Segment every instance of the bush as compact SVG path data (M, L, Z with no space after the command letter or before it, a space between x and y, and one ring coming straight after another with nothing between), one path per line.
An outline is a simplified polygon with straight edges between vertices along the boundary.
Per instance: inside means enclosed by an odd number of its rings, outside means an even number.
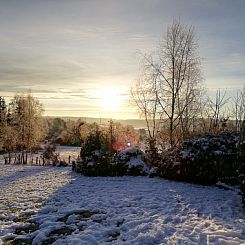
M90 133L86 142L82 145L80 153L80 160L73 167L74 170L83 174L87 176L113 176L134 175L132 176L141 175L146 175L150 173L150 170L145 163L145 157L143 152L137 148L129 148L118 153L111 152L107 138L103 134L98 128L95 132Z
M241 163L239 170L240 190L241 188L242 197L242 201L244 205L245 208L245 141L241 141L243 142L240 142L239 146L238 150L239 148L239 160Z
M108 148L108 143L102 132L98 128L94 131L90 132L87 139L85 143L83 143L81 148L80 155L80 161L77 162L76 165L75 169L76 171L88 176L101 176L112 175L111 171L113 170L109 167L112 167L107 163L110 162L111 156L112 155Z
M145 153L138 148L134 147L126 149L120 152L116 155L114 160L118 169L122 170L123 175L130 175L134 176L143 175L148 175L151 173L149 168L146 163Z
M223 171L224 164L232 160L236 160L237 152L237 138L234 134L228 133L224 133L214 136L210 135L205 136L191 139L185 142L178 148L173 149L164 153L162 158L159 164L159 175L163 177L178 180L197 183L206 184L212 184L216 183L218 175ZM221 164L221 167L218 166Z
M242 196L242 200L244 207L245 205L245 164L244 162L240 169L239 173L239 177L241 185L240 188Z
M90 156L87 156L85 161L80 160L76 165L76 171L81 173L87 176L122 176L126 175L135 176L140 176L153 175L153 171L146 165L145 161L145 157L143 152L137 148L130 148L115 154L114 155L108 154L108 152L99 151L99 150L91 152Z
M44 152L42 154L43 160L44 158L45 163L52 164L50 163L54 164L57 164L58 162L58 155L59 154L55 153L56 149L56 145L52 143L46 143L45 147L44 148Z
M86 159L86 161L83 161L81 160L76 163L76 167L75 169L76 171L81 173L86 176L116 176L113 164L110 163L111 156L105 153L101 154L102 153L92 152L91 151L91 156Z

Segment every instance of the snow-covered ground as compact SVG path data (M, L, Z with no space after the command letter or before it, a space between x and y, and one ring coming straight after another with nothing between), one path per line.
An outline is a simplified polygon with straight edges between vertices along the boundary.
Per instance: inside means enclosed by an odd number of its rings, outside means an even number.
M60 159L64 161L68 162L69 156L71 157L71 161L76 160L77 160L77 157L78 159L80 153L81 147L65 146L57 146L56 151L58 154L59 152Z
M69 160L69 155L70 157L70 161L74 161L77 160L78 156L79 156L81 147L65 146L57 146L55 152L59 154L59 159L63 161L68 162ZM43 152L44 151L40 151L37 153L29 154L28 159L29 164L31 164L32 160L34 165L36 162L36 157L38 157L39 158ZM4 164L4 155L2 154L0 154L0 164ZM15 153L12 153L12 164L13 162L15 157ZM8 155L6 154L5 154L6 156Z
M8 166L0 165L0 240L3 241L16 239L14 244L67 244L84 244L88 245L105 244L182 244L245 244L245 214L241 204L241 198L236 192L224 190L214 187L208 187L170 181L156 178L138 177L84 177L76 173L72 173L70 168L31 166Z

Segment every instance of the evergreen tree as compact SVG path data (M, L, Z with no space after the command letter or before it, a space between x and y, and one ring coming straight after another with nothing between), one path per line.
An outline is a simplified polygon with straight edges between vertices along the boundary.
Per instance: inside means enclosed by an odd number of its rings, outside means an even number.
M6 103L4 98L0 96L0 127L1 127L6 123L7 115L7 108Z

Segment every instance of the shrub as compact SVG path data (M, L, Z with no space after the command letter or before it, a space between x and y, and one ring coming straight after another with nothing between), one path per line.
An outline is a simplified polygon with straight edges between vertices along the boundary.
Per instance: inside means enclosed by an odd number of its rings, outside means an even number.
M129 148L118 153L112 152L110 148L106 136L105 138L103 134L98 128L95 132L91 132L88 137L87 141L82 145L80 155L80 160L73 167L74 170L83 174L87 176L113 176L134 175L132 176L141 175L146 175L150 173L150 169L145 163L145 157L143 152L137 148Z
M243 163L239 171L239 177L241 185L240 190L241 190L242 198L243 205L245 206L245 163Z
M58 155L59 154L55 153L56 149L56 145L52 143L47 143L44 148L44 153L43 151L42 156L45 162L46 163L51 164L49 163L56 164L58 163Z
M197 183L208 184L212 184L216 182L218 175L224 172L225 164L232 160L236 160L237 152L237 137L230 133L224 133L215 136L209 135L201 137L197 137L184 142L180 147L172 149L164 153L164 154L159 164L159 175L167 178L184 181ZM221 163L221 167L219 166Z
M239 168L239 173L240 187L242 195L242 201L244 205L245 208L245 141L241 141L243 142L240 142L239 146L238 150L239 148L239 160L241 163L240 167Z
M105 137L102 132L98 127L97 129L91 132L90 133L87 138L86 142L82 144L81 150L80 153L80 161L77 162L76 165L75 169L76 171L88 176L101 176L112 175L110 167L108 163L109 162L110 162L111 157L111 153L108 148L108 143Z
M144 153L140 150L136 148L129 148L113 155L107 153L109 152L95 151L91 152L90 156L86 157L86 161L82 161L77 162L76 167L76 171L81 173L87 176L122 176L126 175L135 176L140 176L153 175L153 170L150 169L145 162L145 158Z
M149 175L150 173L150 167L147 166L144 152L139 149L140 148L133 147L124 150L118 153L115 157L115 161L117 168L121 170L124 175L131 175L135 176L140 175Z

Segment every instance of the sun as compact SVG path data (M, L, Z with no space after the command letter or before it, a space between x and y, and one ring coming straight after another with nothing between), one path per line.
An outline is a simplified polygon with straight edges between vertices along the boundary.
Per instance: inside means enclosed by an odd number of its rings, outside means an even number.
M97 91L97 93L96 93L98 98L99 104L103 111L110 112L115 112L119 111L119 108L122 102L122 98L120 94L118 89L114 88L104 88L102 89Z

